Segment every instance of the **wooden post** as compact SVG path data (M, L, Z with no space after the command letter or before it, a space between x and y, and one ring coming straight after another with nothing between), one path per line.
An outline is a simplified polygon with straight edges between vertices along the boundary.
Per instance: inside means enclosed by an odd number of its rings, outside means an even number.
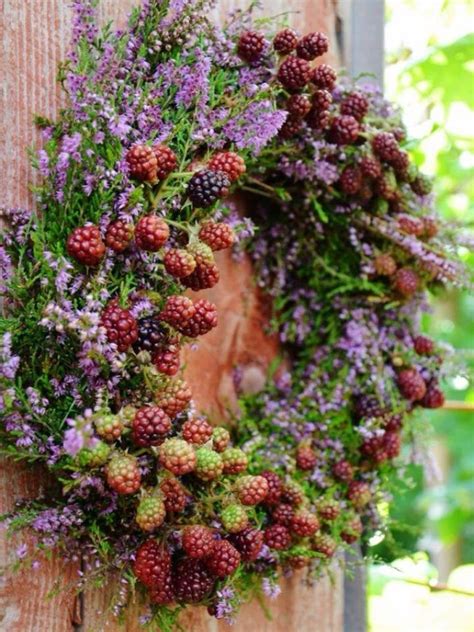
M28 187L33 177L26 155L26 147L40 142L31 120L36 112L54 118L64 98L55 81L58 62L64 58L70 31L70 4L62 0L45 0L30 2L22 0L3 0L1 22L3 45L0 62L3 69L2 116L2 150L0 154L2 205L31 206L32 200ZM263 335L265 314L253 286L249 261L238 266L225 255L220 255L218 262L222 281L209 295L219 308L220 327L201 342L199 354L189 351L187 377L194 389L198 406L209 412L216 422L224 418L227 406L237 400L230 374L235 363L251 366L253 373L263 375L277 348L276 341ZM54 559L33 572L4 579L0 589L0 630L7 632L86 632L117 631L138 632L137 614L132 608L124 629L106 614L112 588L90 590L78 601L68 592L47 600L46 595L56 581L65 586L75 575L79 569ZM258 604L246 605L232 630L236 632L343 632L342 572L335 568L333 584L327 579L311 587L304 584L299 574L283 582L281 597L268 605L273 614L273 620L266 619ZM338 64L339 52L337 48L335 0L277 0L264 8L266 13L292 12L289 21L301 31L322 30L330 36L333 47L327 59ZM0 472L1 512L11 508L16 499L26 496L35 497L40 491L45 480L38 472L4 463ZM209 618L203 609L194 609L182 619L183 628L195 632L231 630L228 626ZM138 0L101 0L101 16L121 22ZM220 0L215 19L221 18L240 5L247 6L248 1ZM12 543L1 533L0 562L3 566L12 556ZM207 375L205 385L202 380L203 372Z

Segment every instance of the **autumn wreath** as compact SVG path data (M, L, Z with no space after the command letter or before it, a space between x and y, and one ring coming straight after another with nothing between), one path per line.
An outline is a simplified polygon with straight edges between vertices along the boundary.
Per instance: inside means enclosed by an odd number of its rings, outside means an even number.
M417 332L417 316L427 303L425 289L463 281L463 270L455 258L454 237L434 215L430 183L410 160L400 115L371 82L340 80L330 66L314 61L328 51L328 38L320 32L301 36L268 20L252 26L250 12L236 12L221 31L207 20L208 0L149 0L132 13L127 30L97 29L93 1L76 0L72 48L59 74L69 102L56 121L38 119L45 142L33 161L43 180L37 191L37 212L4 208L5 229L0 247L3 312L1 319L1 452L17 460L45 463L56 481L47 497L19 504L4 520L11 532L28 529L39 549L57 547L66 558L85 560L77 589L114 571L123 582L113 611L118 612L133 593L144 600L144 624L170 630L186 604L204 604L216 618L232 619L239 605L259 592L276 593L279 574L305 567L312 578L324 572L336 552L383 526L377 505L390 494L389 478L404 464L399 455L403 436L414 436L417 407L441 407L444 398L438 383L442 349ZM236 266L245 251L252 258L258 285L272 298L273 314L269 327L279 334L284 361L259 395L242 395L240 417L231 428L217 427L192 405L192 394L182 375L180 350L218 326L216 306L198 293L220 281L214 252L232 247ZM246 194L252 212L242 218L228 196L237 190ZM35 562L25 544L17 552L25 565Z

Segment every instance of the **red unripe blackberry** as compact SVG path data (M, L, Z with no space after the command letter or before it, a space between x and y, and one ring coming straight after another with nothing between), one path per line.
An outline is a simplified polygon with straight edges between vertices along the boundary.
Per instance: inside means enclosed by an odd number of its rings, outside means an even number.
M337 72L330 66L326 64L321 64L313 69L310 75L310 80L317 88L331 91L334 87L335 83L337 79Z
M208 168L212 171L216 171L224 173L228 176L230 182L234 182L240 178L246 171L244 159L236 153L229 151L219 152L212 156L208 163Z
M157 170L156 175L159 180L165 179L170 173L176 169L177 165L177 158L174 152L169 147L160 144L152 147L152 149L157 161Z
M137 459L131 455L123 453L115 453L106 467L106 476L109 487L121 495L132 494L136 492L140 488L141 476Z
M424 355L428 356L433 354L434 350L434 344L433 340L425 336L420 335L414 338L414 346L415 352L419 355Z
M374 189L376 194L383 199L389 201L393 204L395 204L399 201L398 186L395 176L392 170L385 170L380 177L375 180L374 185Z
M298 36L294 30L287 28L280 31L276 34L274 38L273 43L274 50L278 53L282 55L286 55L290 53L295 50L298 43Z
M424 229L424 235L427 239L431 239L437 235L439 230L438 225L436 218L427 216L422 218Z
M154 539L149 539L137 549L133 566L133 570L138 580L142 582L147 587L151 588L164 585L171 568L171 556L168 550L161 545Z
M167 250L163 259L163 263L168 274L176 278L181 278L186 277L193 273L196 267L196 262L193 256L187 250L172 248Z
M237 54L241 59L250 63L260 60L265 50L265 37L263 33L249 30L242 33L239 38L237 46Z
M337 519L340 514L341 510L339 503L333 499L324 499L318 503L317 507L318 513L320 517L327 521L332 521Z
M157 174L157 160L152 148L146 145L135 145L130 148L126 155L126 160L131 177L141 181L152 182L156 180Z
M147 215L140 218L135 228L135 239L137 246L141 249L152 252L156 252L161 249L168 239L169 237L169 227L163 219L155 215Z
M94 267L99 265L105 254L106 250L105 245L101 237L100 232L98 227L94 225L88 225L75 228L69 236L67 242L67 251L70 256L80 263L85 265Z
M320 524L316 515L305 509L301 509L292 516L290 523L290 529L292 533L301 537L308 537L313 535L318 531Z
M142 498L137 508L136 521L141 530L148 532L152 532L161 526L165 519L166 515L165 505L161 497L157 495L149 495Z
M204 563L200 560L186 559L186 558L178 562L172 573L172 584L175 597L178 602L187 603L198 603L205 599L211 592L215 582L215 577L209 572Z
M166 414L172 418L176 417L180 413L186 409L192 398L192 392L186 381L179 379L171 381L161 390L156 393L154 399L156 404L163 409Z
M343 171L339 179L339 185L341 189L345 194L350 195L354 195L361 189L363 180L361 170L356 166L347 166Z
M230 433L226 428L218 427L213 429L212 441L213 449L220 453L224 452L228 446L230 441ZM225 467L225 462L224 465L224 472L226 472Z
M405 233L410 235L421 236L424 232L424 228L422 219L410 215L402 214L397 216L397 220L398 228Z
M199 559L207 557L211 552L213 547L214 541L213 531L206 526L200 525L192 525L184 528L182 535L182 547L185 552L190 558Z
M237 494L241 503L244 505L256 505L263 502L268 492L269 486L267 480L261 476L256 476L248 475L240 478L237 482Z
M187 194L194 207L207 208L219 199L226 197L229 194L230 180L226 173L207 169L195 172L188 183Z
M406 151L399 150L390 162L391 165L394 169L399 179L406 181L410 179L410 160L409 156Z
M263 546L264 540L264 535L262 531L252 528L248 528L236 534L233 534L228 538L239 552L243 561L254 561L258 556Z
M294 509L292 505L284 503L279 503L273 510L271 515L273 522L283 525L289 527L294 514Z
M382 253L374 259L374 267L377 274L383 276L391 276L395 273L397 269L397 265L395 259L391 255L386 253Z
M194 444L201 445L209 441L213 433L213 428L206 419L200 418L190 418L182 425L182 436L187 441Z
M361 453L366 456L373 457L381 449L382 445L382 437L377 436L373 436L364 440L360 448Z
M310 111L306 118L306 122L308 126L312 129L317 130L323 130L328 128L331 122L331 116L328 110L321 110L317 108L313 107Z
M162 346L167 343L167 335L163 327L154 316L148 316L138 320L138 337L134 344L134 348L136 352L147 351L151 354L155 353Z
M387 162L392 162L397 156L399 151L400 151L398 143L393 135L389 132L379 132L372 138L372 148L374 152L378 157Z
M419 288L419 278L416 272L410 268L401 268L394 274L394 287L397 292L404 297L411 297Z
M312 542L312 548L326 557L329 558L333 557L337 549L337 543L330 535L321 533L315 536Z
M291 536L288 528L282 525L278 524L274 524L267 527L264 531L264 541L267 546L272 549L277 550L283 550L289 548L291 541Z
M290 139L298 133L302 127L302 119L293 115L289 115L286 119L279 131L278 135L280 139L286 140Z
M398 414L392 414L388 416L388 417L384 425L384 430L391 432L397 432L402 428L403 422L402 416Z
M421 406L425 408L432 409L442 408L445 402L445 397L442 391L436 383L437 382L429 382L426 392L422 399L420 401Z
M180 347L174 344L170 344L160 348L153 354L152 361L157 371L171 377L178 373L180 366Z
M305 471L313 469L315 467L317 460L317 455L311 447L307 445L301 445L297 448L296 455L296 463L298 468Z
M345 97L342 102L340 108L341 114L353 116L356 120L361 121L367 113L369 107L369 103L366 97L361 92L353 92Z
M360 537L363 531L363 527L362 522L360 518L357 514L352 514L346 521L343 529L341 532L341 537L347 544L351 544L357 541Z
M137 446L146 447L160 445L164 440L171 429L172 425L169 417L162 409L157 406L148 405L139 409L136 413L132 423L132 437L133 441Z
M108 225L105 237L105 245L118 253L122 253L128 248L133 238L134 229L132 225L126 223L121 220L115 220Z
M181 279L183 285L195 291L199 291L205 289L209 289L213 287L218 283L220 276L219 270L215 262L203 262L201 263L197 262L196 268L192 274Z
M281 479L279 475L269 470L262 471L260 475L264 477L267 481L268 485L268 492L265 499L265 505L270 506L279 503L282 491L283 484Z
M160 462L163 467L177 476L181 476L189 473L194 470L196 463L196 456L193 447L184 440L177 438L172 438L167 440L160 446L159 457Z
M340 460L333 465L332 471L335 477L343 482L347 482L351 481L354 475L354 471L352 465L348 461L344 460Z
M329 47L329 41L327 36L320 32L313 32L301 38L298 43L296 48L297 56L308 61L311 61L327 52Z
M246 470L248 463L248 458L246 454L239 448L230 447L225 449L222 453L222 457L224 465L224 474L238 474L243 472Z
M151 603L158 605L165 605L172 604L175 600L172 583L171 569L170 571L166 576L163 583L160 584L149 589L149 595Z
M278 78L283 87L290 91L296 91L305 87L309 80L311 68L310 64L305 60L290 54L282 63L278 71Z
M311 109L311 102L307 95L300 94L292 94L288 99L286 103L285 108L289 113L289 114L297 119L302 119L308 114Z
M179 328L180 333L188 337L194 338L206 334L212 329L217 326L217 313L216 306L205 299L201 299L194 304L196 310L195 314L187 322L185 326Z
M328 90L324 89L317 89L312 96L312 103L313 107L320 111L329 109L332 103L333 99L331 94Z
M165 322L175 328L186 325L190 318L195 315L196 311L192 300L185 296L174 295L167 298L164 308L160 313L159 317L161 321Z
M223 578L232 575L237 569L240 563L241 556L238 550L227 540L218 540L214 542L209 558L208 556L205 562L208 569L212 574L220 578Z
M100 322L101 326L105 328L108 341L117 345L118 351L123 352L127 350L138 338L138 323L129 310L121 308L115 299L107 305L102 314Z
M282 502L297 506L303 503L305 497L304 493L302 489L297 483L293 481L289 481L283 486L281 498Z
M359 510L366 506L370 502L372 495L368 484L362 481L350 481L347 496L355 508Z
M337 116L333 119L329 133L330 141L340 145L353 144L358 139L360 131L360 125L354 117L347 115L340 115L342 116Z
M369 156L365 156L360 160L359 165L363 174L368 177L373 178L379 178L382 173L382 168L380 163L375 157Z
M385 432L383 439L383 448L387 456L387 458L392 459L398 456L400 452L401 446L401 439L399 434L395 432Z
M170 476L164 479L160 484L160 489L164 496L164 500L165 508L167 513L179 513L185 510L188 500L188 495L185 489L179 481L179 480Z
M235 235L232 228L229 224L212 222L213 221L207 221L202 226L199 232L199 239L211 248L212 251L218 251L226 249L233 245L235 239Z
M300 570L308 566L311 560L311 558L302 555L294 556L288 557L285 561L292 569L296 570Z

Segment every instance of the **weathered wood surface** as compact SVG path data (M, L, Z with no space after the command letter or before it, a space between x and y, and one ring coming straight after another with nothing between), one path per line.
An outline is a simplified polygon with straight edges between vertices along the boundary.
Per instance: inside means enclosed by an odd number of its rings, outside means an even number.
M30 205L32 201L28 186L33 177L24 148L39 143L39 137L31 122L35 112L54 118L64 98L55 81L57 65L64 58L69 38L71 14L66 0L1 0L0 32L2 39L1 61L2 75L1 112L2 126L0 160L1 204L13 206ZM198 405L210 413L215 422L226 415L226 406L236 403L231 371L236 363L248 365L248 381L258 381L275 352L277 343L264 335L264 311L252 286L250 264L246 262L237 266L225 255L220 255L221 283L208 295L218 305L220 326L200 342L199 353L187 351L187 377L193 387ZM65 567L56 559L43 561L36 571L0 578L0 632L69 632L80 630L91 632L123 630L111 619L103 621L111 590L86 592L80 608L72 595L67 592L49 599L45 597L57 581L66 586L78 570L72 566ZM343 622L341 577L337 572L335 585L326 580L311 588L303 586L300 575L285 581L282 595L270 605L274 620L266 620L260 607L254 603L244 608L233 630L255 632L342 632ZM314 29L324 30L335 44L335 0L278 0L264 3L264 12L274 14L291 11L290 21L304 32ZM0 466L0 513L13 505L16 499L39 494L44 480L40 474L3 462ZM182 620L183 628L195 632L227 631L228 626L210 619L204 611L196 609ZM137 0L101 0L101 18L121 22ZM13 544L0 532L0 566L12 560ZM239 0L220 0L216 13L217 20L239 5ZM139 632L133 611L124 628L129 632ZM339 57L335 48L329 53L332 62Z

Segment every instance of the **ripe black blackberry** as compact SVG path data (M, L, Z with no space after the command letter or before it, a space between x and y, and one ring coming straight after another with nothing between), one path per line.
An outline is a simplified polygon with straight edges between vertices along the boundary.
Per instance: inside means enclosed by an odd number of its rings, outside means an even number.
M290 96L286 104L285 109L289 112L291 116L301 119L305 117L309 112L311 108L311 102L307 96L302 94L295 94Z
M249 30L250 31L245 31L240 35L237 46L237 53L240 58L250 63L257 62L263 55L265 48L265 38L263 33Z
M167 334L163 327L154 316L149 316L143 318L138 321L138 336L136 342L133 344L135 352L146 351L153 355L167 340Z
M278 78L283 87L290 91L297 91L305 87L309 80L311 68L309 62L293 55L292 55L283 61L278 71Z
M308 61L311 61L327 52L329 47L329 41L326 35L320 32L313 32L300 39L296 47L297 56Z
M171 429L171 419L159 406L144 406L137 411L132 423L132 439L136 446L143 447L147 447L160 445L164 440Z
M367 113L369 107L369 103L366 97L361 92L353 92L345 97L342 102L340 108L341 114L353 116L356 120L361 121Z
M297 134L300 130L302 126L302 121L300 117L289 115L279 131L279 137L284 140L290 139Z
M328 90L324 89L318 89L313 93L312 97L312 101L313 107L319 110L328 110L332 103L333 99L331 94Z
M273 42L273 47L276 52L282 55L286 55L290 53L295 50L298 43L298 36L294 30L287 28L278 32L275 36Z
M264 536L262 531L250 527L238 533L230 535L229 539L239 552L243 561L254 561L258 556L264 544Z
M208 570L203 562L199 560L187 559L185 558L176 564L172 572L172 581L173 591L177 601L184 603L198 603L207 597L210 593L215 583L216 579Z
M347 166L343 171L339 179L339 185L341 189L345 194L350 195L355 195L361 188L363 180L361 171L358 166Z
M214 171L205 169L197 172L193 175L189 182L187 190L187 194L194 207L206 208L210 206L219 199L227 196L229 192L230 182L229 178L225 173L218 171Z
M330 141L340 145L352 144L359 138L360 128L358 121L353 117L349 115L334 116L329 133Z
M381 159L389 163L396 159L400 149L398 143L393 134L386 132L379 132L372 138L372 147L375 154Z
M378 418L383 418L386 413L386 409L381 405L377 398L372 396L362 395L356 399L354 409L356 421L359 421L363 419Z
M322 110L313 106L306 118L306 122L308 126L312 129L319 130L323 130L328 128L330 124L331 120L331 116L328 110Z
M330 66L326 64L321 64L312 70L310 74L310 80L317 88L321 89L332 90L334 86L337 79L337 74L335 70Z

